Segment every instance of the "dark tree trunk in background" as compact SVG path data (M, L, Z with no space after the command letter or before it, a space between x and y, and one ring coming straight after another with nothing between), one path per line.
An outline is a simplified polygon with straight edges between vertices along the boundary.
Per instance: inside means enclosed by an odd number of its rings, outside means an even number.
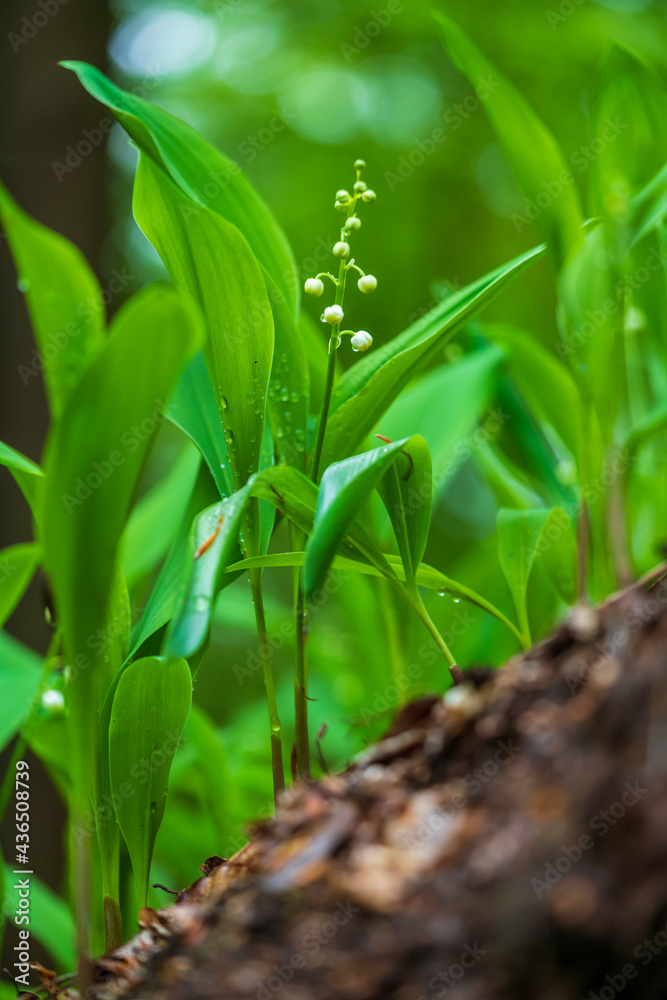
M64 160L67 145L76 146L83 138L82 129L94 129L103 115L100 107L83 91L73 75L56 65L62 59L84 59L104 68L110 17L105 0L42 0L4 0L0 5L0 177L20 204L37 219L71 239L79 246L98 275L101 250L107 231L103 147L98 147L59 182L51 164ZM34 366L34 343L25 304L16 287L16 275L5 237L0 238L0 321L2 361L0 368L0 439L39 461L47 428L47 411L41 375L23 381L17 366ZM34 870L46 883L56 886L62 875L62 847L63 809L54 791L34 760L35 801L40 807L31 831ZM0 469L0 547L32 538L31 517L22 495L5 469ZM43 584L36 580L7 626L14 636L43 653L51 636L44 622Z

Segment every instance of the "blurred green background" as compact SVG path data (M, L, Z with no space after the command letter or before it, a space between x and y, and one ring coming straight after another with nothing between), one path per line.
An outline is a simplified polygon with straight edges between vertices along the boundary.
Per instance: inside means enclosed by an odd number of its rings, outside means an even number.
M273 209L291 241L304 279L329 266L317 255L335 239L341 217L332 209L335 190L353 184L353 159L362 156L369 164L364 178L377 194L355 243L356 260L379 280L377 293L354 299L354 326L371 332L377 345L398 333L441 298L540 242L535 229L523 217L525 205L478 99L446 58L426 9L414 0L368 3L286 0L220 0L156 3L129 0L106 5L72 0L33 39L3 57L2 177L26 210L81 244L106 289L119 273L122 292L109 296L111 313L143 284L164 275L161 264L132 219L130 201L136 155L125 134L55 61L84 58L107 70L119 83L187 120L240 165ZM176 889L195 880L198 865L211 854L227 856L244 843L244 821L270 813L271 797L266 715L248 587L241 581L220 595L214 639L199 676L194 699L208 715L194 714L172 771L172 794L157 844L154 879ZM667 9L652 0L507 0L443 5L526 97L558 139L584 199L594 152L588 116L592 92L614 43L628 47L667 79ZM311 733L328 724L322 750L329 767L339 767L387 726L393 709L407 695L446 687L447 670L419 623L410 621L377 581L333 576L328 599L311 613ZM523 470L522 483L530 494L530 470L500 376L477 423L462 429L458 461L443 474L425 561L476 589L511 615L511 601L495 552L496 497L485 481L494 460L488 442L500 436ZM4 324L0 437L39 460L46 413L37 379L22 382L16 367L30 355L29 332L5 245L1 246ZM463 664L500 664L517 649L510 634L478 610L430 594L427 606ZM547 261L516 282L483 317L523 327L553 349L557 341L554 281ZM292 711L291 576L287 570L266 575L268 612L288 747ZM165 552L181 511L152 511L149 488L171 469L176 479L188 469L189 447L174 426L163 426L142 484L148 521L161 525ZM34 586L8 628L42 653L47 640L40 587ZM2 544L26 540L29 532L18 491L2 469ZM61 847L44 842L41 877L59 889ZM441 357L456 366L479 335L473 325ZM3 37L20 29L29 4L3 10ZM137 567L134 579L134 612L140 613L152 580ZM436 401L432 419L443 422L456 395ZM54 794L44 789L45 811L61 820ZM569 469L555 468L553 481L568 486ZM308 305L316 321L321 307Z

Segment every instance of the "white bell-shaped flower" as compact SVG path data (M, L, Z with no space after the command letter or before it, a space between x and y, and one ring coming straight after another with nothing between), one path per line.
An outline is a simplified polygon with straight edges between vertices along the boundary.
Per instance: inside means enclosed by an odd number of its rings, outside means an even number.
M377 286L377 279L370 273L359 278L357 284L360 291L367 294L376 290Z
M325 322L331 325L336 325L340 323L344 317L344 313L342 308L339 304L335 304L324 309L323 318Z
M372 336L366 331L357 331L351 339L351 344L354 351L361 352L366 351L371 347L373 340Z

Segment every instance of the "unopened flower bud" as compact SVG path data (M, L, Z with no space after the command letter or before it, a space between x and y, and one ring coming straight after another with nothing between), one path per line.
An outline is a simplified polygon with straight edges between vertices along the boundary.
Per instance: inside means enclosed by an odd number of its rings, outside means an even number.
M335 196L337 201L346 201L350 199L350 195L348 191L343 189L337 191Z
M646 327L647 321L645 313L639 308L635 306L630 306L626 311L625 316L624 327L626 333L635 333L641 331Z
M376 201L376 194L372 189L368 189L363 192L361 197L364 202L369 203Z
M350 230L358 230L361 226L361 220L356 216L352 216L346 220L344 228L349 231Z
M371 335L365 331L357 331L351 339L351 344L354 351L361 352L368 350L372 344L373 340Z
M334 245L333 249L333 253L336 257L345 259L349 255L350 249L349 245L343 241L339 241Z
M347 212L348 208L349 202L344 202L336 201L334 204L334 208L338 211L343 213Z
M342 307L337 304L335 304L326 308L323 313L323 317L325 322L331 325L337 325L342 321L344 314Z
M41 703L43 709L51 714L57 713L64 710L64 697L61 691L54 689L48 689L42 694Z
M324 285L321 279L315 278L310 278L306 280L304 287L305 292L311 296L318 297L322 295L324 290Z
M354 183L354 192L359 194L367 190L367 185L362 181L360 180Z
M366 166L366 162L362 159L357 159L354 164L355 170L359 171L363 171Z
M377 279L370 273L359 278L357 283L359 290L363 293L370 293L376 290L377 286Z

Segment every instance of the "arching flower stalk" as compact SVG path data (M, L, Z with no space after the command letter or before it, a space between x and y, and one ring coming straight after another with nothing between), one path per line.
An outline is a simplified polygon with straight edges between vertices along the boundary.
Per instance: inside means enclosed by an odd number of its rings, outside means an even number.
M337 277L326 271L306 280L304 288L306 293L315 297L321 297L325 291L324 277L332 282L335 288L335 304L325 307L320 319L331 327L329 343L329 358L324 394L310 466L310 476L315 483L319 480L321 458L335 375L335 356L343 336L350 336L353 352L367 351L372 346L372 337L367 331L342 330L341 326L345 316L344 306L347 278L350 271L358 273L357 288L364 294L370 294L377 289L377 279L371 274L366 274L351 256L350 237L361 228L362 222L358 215L359 205L372 203L377 199L375 194L360 177L366 166L365 161L358 159L354 164L356 179L351 192L343 188L336 192L334 208L346 215L340 234L340 239L333 245L332 254L340 261Z
M351 254L350 237L361 228L362 223L357 213L361 204L370 204L376 200L375 192L369 189L360 177L366 166L364 160L356 160L354 164L356 178L351 192L343 188L336 193L334 207L346 216L338 239L332 249L332 254L339 262L337 277L326 271L305 280L305 293L319 299L325 292L325 278L332 283L335 289L334 303L324 308L320 319L330 328L328 351L328 361L325 388L309 470L311 478L316 484L320 477L320 466L335 377L336 353L344 336L350 336L352 350L356 352L367 351L372 345L372 334L362 330L341 329L345 315L344 304L347 278L350 271L356 272L358 290L364 294L375 292L378 280L371 274L366 274L355 262ZM295 711L296 774L299 779L307 779L310 775L310 761L308 731L308 713L307 670L305 646L307 634L306 612L300 570L297 574L295 618L296 626Z

